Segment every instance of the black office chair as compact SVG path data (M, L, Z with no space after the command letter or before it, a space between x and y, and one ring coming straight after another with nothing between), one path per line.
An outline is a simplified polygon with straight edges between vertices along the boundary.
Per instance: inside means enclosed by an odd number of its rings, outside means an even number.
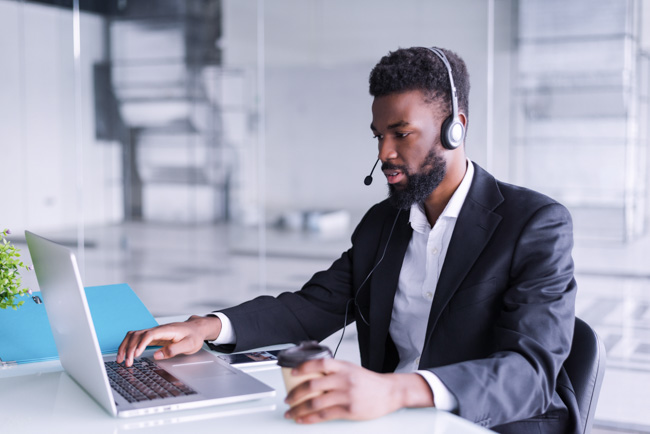
M606 353L604 345L593 329L582 320L576 317L574 334L571 351L564 365L575 391L580 413L581 433L586 434L590 433L605 370L606 360Z

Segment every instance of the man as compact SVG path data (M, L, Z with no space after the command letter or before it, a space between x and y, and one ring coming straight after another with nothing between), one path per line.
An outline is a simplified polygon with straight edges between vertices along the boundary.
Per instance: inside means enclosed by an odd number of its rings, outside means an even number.
M370 92L373 97L371 129L378 141L379 155L389 186L389 198L369 209L352 236L352 245L327 271L319 272L299 291L274 297L264 296L207 317L192 316L188 321L129 333L120 347L117 360L129 364L150 344L165 345L156 354L157 359L197 351L205 341L215 341L223 351L240 351L270 344L324 339L348 322L356 321L362 367L338 360L310 361L295 370L297 375L320 370L328 374L297 387L286 397L289 404L314 391L328 392L287 410L286 416L304 424L338 418L365 419L377 417L403 407L436 406L503 433L560 433L576 431L577 407L573 390L562 366L572 342L576 285L573 276L571 218L565 207L538 193L500 182L465 157L464 131L467 126L469 80L464 61L448 50L412 48L398 50L382 58L370 74Z

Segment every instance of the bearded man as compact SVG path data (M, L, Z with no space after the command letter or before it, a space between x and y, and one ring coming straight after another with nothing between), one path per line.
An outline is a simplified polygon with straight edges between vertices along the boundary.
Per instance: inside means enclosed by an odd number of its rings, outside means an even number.
M291 391L286 400L291 405L312 392L326 392L289 409L285 416L304 424L339 418L352 419L375 418L400 408L435 406L502 433L576 433L577 406L572 386L563 367L571 346L575 316L574 307L576 289L571 253L573 242L571 217L565 207L540 193L500 182L465 156L465 133L468 122L469 77L463 60L450 50L416 47L394 51L383 57L370 73L370 92L373 97L371 129L377 140L380 161L389 186L389 198L370 209L352 234L352 246L327 270L315 274L301 290L276 297L264 296L205 317L193 316L187 321L129 333L118 351L118 361L128 365L150 344L164 345L156 354L157 359L197 351L207 340L223 351L240 351L273 344L323 339L355 320L362 366L332 359L306 362L294 371L296 375L323 371L327 375L304 383Z

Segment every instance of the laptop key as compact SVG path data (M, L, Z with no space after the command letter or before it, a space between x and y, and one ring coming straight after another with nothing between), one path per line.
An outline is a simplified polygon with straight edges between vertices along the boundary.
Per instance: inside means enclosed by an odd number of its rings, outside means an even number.
M148 358L136 359L132 367L127 368L113 361L105 362L107 372L112 387L121 395L130 402L159 399L179 396L196 394L196 391L186 385L177 378L165 370L156 365L154 361Z

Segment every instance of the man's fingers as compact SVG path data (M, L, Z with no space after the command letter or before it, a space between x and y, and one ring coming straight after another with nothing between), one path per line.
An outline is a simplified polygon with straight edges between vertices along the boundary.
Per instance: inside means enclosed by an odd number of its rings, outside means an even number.
M343 391L329 391L331 392L321 394L305 401L291 408L287 413L289 417L295 419L295 420L304 418L317 413L319 420L328 420L327 417L331 417L334 413L329 412L331 409L337 407L340 409L345 409L349 414L349 394ZM325 417L323 412L328 413ZM339 414L338 411L334 414Z
M202 346L202 341L197 347L197 343L192 339L187 337L177 342L169 343L159 350L154 354L154 358L159 359L157 360L170 358L180 354L192 354L197 352Z
M328 360L321 361L307 362L297 370L295 374L310 372L314 369L320 369L328 373L323 376L312 378L295 387L287 396L287 403L293 407L286 413L286 417L291 418L300 423L314 423L339 418L354 420L365 420L377 417L391 412L400 407L395 399L390 399L391 392L395 390L396 381L403 381L405 377L396 378L396 375L409 376L420 376L416 374L378 374L347 362ZM421 385L418 381L417 386Z
M162 327L144 330L128 332L118 351L118 362L125 362L126 366L131 366L134 359L139 356L145 351L147 346L152 345L166 345L176 337L173 331L173 326L162 326Z
M315 373L336 373L348 368L352 365L348 362L331 359L317 359L315 360L310 360L303 363L301 365L294 369L295 375L303 375Z
M290 391L285 400L287 404L292 405L303 400L307 396L319 393L330 392L336 390L345 390L348 386L346 379L342 376L338 375L330 374L309 380L299 384Z
M134 331L128 333L129 337L129 341L127 347L125 355L125 362L127 366L131 366L135 357L139 356L142 352L150 340L150 339L143 341L143 339L151 330L147 330L145 331Z
M126 349L128 345L129 338L129 334L128 331L123 340L118 348L117 356L116 360L118 363L122 363L125 357Z
M297 423L304 424L310 424L322 422L337 419L348 419L349 412L346 407L340 406L334 406L315 412L302 416L298 417L294 419Z
M165 345L169 343L169 341L174 339L174 334L166 332L165 329L151 329L143 331L137 332L137 339L135 343L135 347L132 353L134 357L138 357L145 351L147 346L152 345Z
M136 331L128 331L118 350L117 362L121 363L126 362L128 367L131 365L133 357L132 356L132 349L135 344L134 341L136 338Z
M341 392L334 392L332 393L327 393L306 401L292 408L285 413L286 418L294 419L298 423L311 424L336 419L356 419L350 410L349 396L345 393Z

